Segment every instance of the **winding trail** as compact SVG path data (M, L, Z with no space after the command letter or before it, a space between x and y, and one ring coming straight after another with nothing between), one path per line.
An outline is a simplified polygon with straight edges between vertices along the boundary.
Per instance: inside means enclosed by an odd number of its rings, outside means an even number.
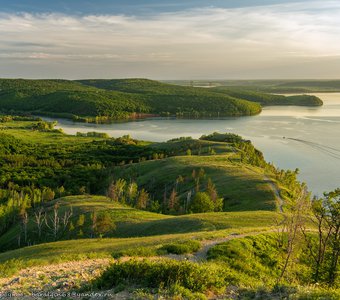
M110 264L115 261L111 258L104 258L102 259L89 259L82 261L73 261L28 268L21 270L16 274L7 278L0 278L0 291L17 295L10 299L31 299L30 294L35 291L48 292L65 292L74 291L81 287L85 287L88 282L100 276ZM236 239L244 238L248 236L253 236L276 231L272 229L266 230L238 234L233 233L223 238L201 241L202 247L198 252L192 254L176 255L169 255L150 257L122 257L116 261L124 262L133 259L141 260L146 259L151 260L174 259L180 261L202 262L206 261L208 252L215 245ZM114 290L100 292L107 292L113 295L112 297L91 297L88 299L130 299L133 295L126 291L116 294ZM37 296L35 299L46 299ZM54 299L62 299L59 296Z
M226 242L232 240L237 239L244 238L248 236L253 236L276 231L274 230L265 230L267 231L249 232L251 233L239 234L233 234L233 233L226 237L212 240L206 240L202 241L202 247L198 252L191 254L185 254L181 255L171 254L163 256L161 257L168 258L169 258L177 260L184 260L194 262L201 262L206 260L207 258L208 251L213 247L218 244Z

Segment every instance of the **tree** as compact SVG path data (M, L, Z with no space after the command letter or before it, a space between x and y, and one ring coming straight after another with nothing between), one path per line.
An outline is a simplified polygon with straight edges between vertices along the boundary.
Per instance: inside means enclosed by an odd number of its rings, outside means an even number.
M327 225L331 228L330 245L330 262L328 268L328 282L331 286L335 283L339 274L339 265L340 243L340 188L334 191L325 195L326 199L326 208L328 213L327 216Z
M86 215L82 214L80 215L79 215L76 225L78 227L82 227L84 225L85 221L85 216Z
M60 198L61 197L65 194L65 188L62 186L58 188L58 192Z
M24 242L27 243L27 231L28 219L29 221L27 211L24 209L23 209L20 214L22 225L22 226L24 233Z
M207 192L213 202L216 203L217 201L218 196L217 191L215 185L212 181L211 178L209 178L207 184Z
M51 215L49 219L51 222L51 226L49 223L46 217L45 222L45 223L48 228L52 230L52 234L54 238L54 240L56 240L59 232L60 224L60 218L58 214L59 206L58 202L54 205L52 217Z
M124 190L126 185L126 181L123 179L118 179L115 184L116 191L118 199L118 201L122 202L123 203L125 202L124 195Z
M53 200L55 196L55 192L52 189L48 188L44 188L42 194L42 200L45 201L51 201Z
M189 208L193 213L197 213L210 212L214 211L215 206L214 205L214 204L207 193L203 192L198 192L194 197L191 202L189 206Z
M79 189L79 193L82 195L85 195L86 193L86 187L85 186L81 186Z
M94 236L96 232L97 217L97 213L94 211L91 215L92 226L91 227L91 237L95 237Z
M75 227L72 221L69 223L69 232L73 232L75 228Z
M138 193L138 186L135 182L131 182L128 186L127 189L126 193L127 193L128 202L130 205L134 203Z
M108 189L108 197L113 201L119 201L123 203L125 202L125 199L123 197L126 184L126 181L123 179L119 179L116 181L111 183Z
M42 227L46 219L46 213L45 213L43 208L42 207L35 211L34 214L34 222L36 223L38 231L38 236L39 240L41 239Z
M340 241L340 189L337 189L329 193L324 193L324 198L318 199L314 199L312 203L310 219L317 226L317 235L316 240L309 234L303 226L302 230L307 244L307 248L313 261L313 274L312 276L315 282L322 280L326 280L331 286L335 283L338 275L339 267Z
M304 226L305 222L305 213L308 209L310 203L309 198L306 194L305 188L303 185L301 188L299 197L295 200L293 199L288 207L290 209L284 215L284 220L282 221L281 232L279 232L279 247L282 248L284 256L283 259L283 265L281 270L280 275L277 281L280 282L283 278L290 264L293 260L294 255L296 251L301 234L300 229Z
M196 171L197 170L193 169L192 174L192 178L195 179L196 177Z
M168 206L169 210L176 210L178 205L178 200L177 193L175 189L173 189L170 195L169 200Z
M184 182L184 178L180 175L176 178L175 186L176 192L178 190L178 186L179 184Z
M101 236L108 233L112 232L116 227L112 219L111 215L107 212L100 212L96 217L94 228L94 231L95 233L100 235Z
M136 207L139 209L144 209L148 206L147 205L149 199L149 195L143 188L139 193L138 198L137 196Z
M185 206L184 209L184 210L187 214L188 210L188 208L190 204L192 196L192 191L190 191L192 190L188 191L186 199L184 206Z
M200 178L204 178L205 174L205 170L202 168L200 168L198 173L198 177Z
M63 217L61 218L63 226L63 228L65 231L73 214L73 211L72 207L67 211L65 211Z
M117 193L116 192L116 188L114 182L112 182L109 186L107 193L107 196L113 201L117 201L118 199Z

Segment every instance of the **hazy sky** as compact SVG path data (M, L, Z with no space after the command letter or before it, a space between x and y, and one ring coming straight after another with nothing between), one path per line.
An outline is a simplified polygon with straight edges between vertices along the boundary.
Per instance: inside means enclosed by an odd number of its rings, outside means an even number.
M51 78L106 78L145 77L155 79L225 79L296 78L340 78L340 1L213 0L176 0L172 1L150 0L98 0L94 1L70 0L0 0L0 77Z

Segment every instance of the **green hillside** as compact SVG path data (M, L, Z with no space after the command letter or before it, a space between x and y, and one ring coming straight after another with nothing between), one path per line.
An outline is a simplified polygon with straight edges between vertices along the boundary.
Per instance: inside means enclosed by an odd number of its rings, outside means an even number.
M201 89L164 84L159 82L141 79L136 80L92 81L41 80L7 79L0 79L0 110L7 111L13 110L47 115L73 118L82 121L104 121L110 119L125 119L138 117L142 114L171 115L190 117L207 117L253 115L258 113L262 110L258 104Z
M123 217L127 220L140 218L140 211L133 208L151 211L147 216L153 218L151 212L178 215L194 212L265 210L276 210L278 203L276 192L281 190L283 198L290 185L285 183L284 176L291 177L290 173L276 174L275 168L264 161L262 154L253 147L250 142L232 134L212 134L197 140L189 138L181 138L162 143L142 142L126 137L114 139L98 133L85 136L70 136L52 128L54 124L23 117L4 116L0 118L0 186L0 250L45 241L27 236L18 244L17 238L23 235L22 224L11 229L27 210L29 222L25 225L28 230L33 223L37 207L43 207L46 212L53 210L54 204L51 200L66 195L76 195L80 193L108 194L113 201L112 208L118 208ZM207 210L193 209L189 205L200 192L207 196L216 206ZM114 236L131 236L143 234L144 226L139 226L140 234L126 224L117 226ZM48 240L78 238L89 234L88 229L80 227L70 235L46 236ZM161 232L150 229L151 223L146 225L148 235ZM169 225L169 232L184 231ZM85 211L87 206L86 198L79 198L84 200L82 204ZM119 215L111 215L113 220L120 220ZM75 208L73 217L80 217ZM90 215L84 212L87 219L90 223ZM111 207L107 201L102 205ZM193 224L197 230L202 226ZM65 213L61 205L61 216ZM74 219L74 226L79 220ZM154 214L158 217L164 215Z
M116 92L111 92L89 87L73 81L63 80L35 80L13 79L0 79L0 109L9 111L11 110L55 115L68 117L83 116L95 117L100 116L115 118L128 118L133 112L148 112L151 108L146 105L138 96L131 94Z
M224 199L224 210L229 211L264 210L275 210L275 196L270 184L265 179L266 172L262 168L238 163L234 153L209 156L188 156L169 158L162 160L150 161L131 166L125 166L114 171L116 178L123 178L128 181L135 180L139 186L143 187L158 199L163 199L165 191L168 197L173 189L176 188L178 197L180 202L185 201L188 192L196 188L192 175L193 171L204 170L204 174L201 179L200 184L203 189L206 185L209 177L216 187L219 196ZM179 176L184 179L178 182ZM266 175L272 176L269 171Z
M251 91L229 88L231 87L218 87L216 88L210 89L234 97L248 100L249 101L260 103L262 106L283 105L308 106L322 106L323 104L322 100L316 96L310 95L297 95L287 96L271 94L267 94L262 92Z
M185 215L191 213L227 211L251 211L268 210L275 211L279 205L278 192L283 199L289 199L294 194L289 190L300 188L294 172L277 171L274 166L266 163L261 152L255 149L250 142L232 134L212 134L199 139L181 138L162 143L145 142L134 140L127 136L115 139L97 133L84 136L70 136L52 128L54 124L24 117L2 116L0 122L0 249L20 247L28 244L59 239L72 239L90 235L88 228L82 225L91 223L91 216L86 212L77 213L75 208L73 215L72 233L65 235L60 233L43 235L47 240L30 236L29 231L38 208L43 208L45 213L53 211L55 203L51 200L67 195L92 194L107 195L111 198L112 204L104 202L104 207L112 205L121 215L114 214L108 219L117 221L124 220L114 231L113 236L126 236L162 234L149 226L157 227L157 222L139 226L139 232L124 223L135 218L144 221L144 217L158 219L161 213L168 215ZM206 198L207 208L194 207L199 195ZM18 242L23 236L21 220L26 215L25 238ZM75 230L80 214L85 214L83 224ZM171 225L166 232L171 233L184 230ZM206 227L188 221L197 231ZM59 202L60 208L60 218L66 213ZM79 198L84 200L82 204L86 211L87 199ZM140 215L141 211L151 211L144 214ZM103 235L112 235L106 230ZM64 224L64 230L69 228Z
M32 297L32 292L73 293L107 292L119 299L276 299L337 299L340 294L337 276L339 268L337 258L339 189L321 199L310 201L305 185L297 181L298 171L281 170L266 162L261 152L253 147L251 142L231 133L213 133L197 139L182 137L161 143L138 141L127 136L111 138L104 134L95 132L71 136L53 128L55 123L28 116L0 115L0 292L22 294ZM316 264L318 245L325 245L324 260ZM321 215L322 224L317 228L318 220ZM92 295L79 294L82 299Z
M202 118L250 115L258 114L261 110L261 105L302 105L311 106L322 105L322 101L315 96L301 95L287 97L283 96L267 94L261 92L249 91L247 86L241 88L229 87L219 87L210 89L169 84L145 79L86 80L73 81L65 80L36 80L14 79L0 79L0 111L8 112L13 111L69 118L79 121L96 122L105 122L111 120L138 118L150 115L183 117L188 118Z
M69 222L74 224L74 229L61 230L59 240L67 240L53 243L49 243L27 247L8 252L0 253L0 265L9 259L19 259L26 265L32 258L38 264L44 264L57 260L59 255L63 252L65 261L88 255L107 256L126 250L127 255L136 255L140 251L148 250L151 255L164 244L178 240L201 239L209 239L222 238L232 233L238 233L270 230L271 226L275 226L276 219L282 218L278 213L269 211L241 212L229 212L194 214L179 216L170 216L134 209L128 206L112 201L108 197L85 195L63 197L52 201L45 206L48 220L54 216L54 206L58 203L58 213L60 217L72 209L73 213ZM94 212L99 216L102 213L109 214L116 227L111 232L107 232L101 239L93 235L91 218ZM38 239L37 226L32 217L28 224L28 237L32 244L47 242L53 242L53 236L49 234L52 230L44 225L40 240ZM16 242L22 228L18 223L0 237L0 245L9 245ZM84 222L80 224L78 219L83 219L84 215ZM136 253L131 250L135 249Z
M54 200L43 207L46 212L48 221L53 217L55 205L58 205L58 214L61 218L68 212L72 210L72 214L66 228L61 227L57 240L68 240L90 238L97 237L92 228L93 224L92 219L94 212L98 217L105 213L115 225L115 229L109 228L102 232L103 236L108 237L117 237L122 238L179 234L218 230L242 227L246 217L248 226L261 227L265 227L269 225L274 225L276 213L272 212L261 212L259 211L255 214L251 212L217 213L196 214L181 216L174 216L166 215L135 209L117 202L112 202L108 197L98 196L85 195L81 196L70 196ZM51 242L56 241L51 233L51 229L44 225L40 237L38 234L33 212L29 217L29 221L27 225L27 240L32 244ZM0 250L18 248L18 237L22 232L22 228L21 224L15 224L0 237ZM85 221L80 225L80 219Z

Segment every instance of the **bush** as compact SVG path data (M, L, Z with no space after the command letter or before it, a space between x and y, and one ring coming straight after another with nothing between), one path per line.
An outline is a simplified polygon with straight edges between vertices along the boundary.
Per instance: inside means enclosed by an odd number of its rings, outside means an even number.
M196 252L200 249L200 242L195 240L190 240L192 241L188 241L179 243L174 243L166 244L159 250L164 250L168 253L175 254L181 255L179 254L184 254Z
M195 196L190 204L190 206L189 208L191 212L196 213L213 212L215 208L214 202L211 199L207 193L203 192L198 192Z
M147 247L138 247L136 248L132 248L124 250L113 252L112 255L114 258L118 258L126 256L131 257L145 257L156 256L157 254L157 252L155 248Z
M104 289L123 284L132 284L148 288L165 288L169 289L175 285L180 286L193 292L205 292L211 290L217 291L227 284L226 279L227 277L226 270L218 265L205 263L201 264L185 261L167 260L150 261L146 260L139 261L135 260L115 263L105 271L101 277L95 281L96 288Z
M116 229L116 225L115 225L109 212L103 211L105 212L100 212L95 218L95 224L94 228L95 232L99 235L109 234L113 232Z

